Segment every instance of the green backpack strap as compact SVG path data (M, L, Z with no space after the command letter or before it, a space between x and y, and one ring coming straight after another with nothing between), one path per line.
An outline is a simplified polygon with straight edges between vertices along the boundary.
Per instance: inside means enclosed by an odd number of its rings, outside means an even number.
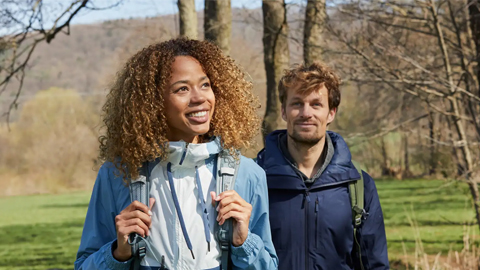
M360 177L357 181L349 182L350 197L352 209L353 220L354 228L358 228L362 223L365 214L364 205L364 190L363 171L359 170Z
M223 150L223 151L219 153L217 160L217 170L216 193L217 195L225 191L234 189L235 182L239 167L240 163L240 159L236 159L227 150ZM231 219L227 219L222 226L217 225L216 237L221 248L221 270L231 269L230 260L230 248L232 240L233 234L233 224ZM241 154L237 152L239 156Z
M361 246L357 238L357 230L361 225L363 220L367 214L364 208L364 184L363 171L359 169L358 170L359 166L357 164L356 168L361 178L357 180L349 183L349 190L352 209L352 219L354 228L354 240L360 262L360 266L362 270L364 269L361 256Z

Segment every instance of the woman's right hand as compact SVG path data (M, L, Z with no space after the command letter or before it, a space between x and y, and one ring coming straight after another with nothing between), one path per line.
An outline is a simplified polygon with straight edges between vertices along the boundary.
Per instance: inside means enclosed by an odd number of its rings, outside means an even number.
M150 198L150 209L144 204L138 201L134 201L116 216L115 221L117 236L117 246L113 253L114 258L119 261L126 261L131 258L131 247L128 242L128 238L131 233L136 233L144 237L149 235L149 229L151 225L151 218L152 214L151 210L155 202L155 198Z

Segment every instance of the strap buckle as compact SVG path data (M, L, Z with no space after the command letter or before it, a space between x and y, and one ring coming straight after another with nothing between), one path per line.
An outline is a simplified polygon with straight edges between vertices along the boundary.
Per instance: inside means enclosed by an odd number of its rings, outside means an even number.
M366 209L362 209L355 205L353 208L354 212L355 212L355 216L354 218L355 222L354 224L355 228L357 228L361 225L363 220L366 220L369 214L369 213L364 210Z

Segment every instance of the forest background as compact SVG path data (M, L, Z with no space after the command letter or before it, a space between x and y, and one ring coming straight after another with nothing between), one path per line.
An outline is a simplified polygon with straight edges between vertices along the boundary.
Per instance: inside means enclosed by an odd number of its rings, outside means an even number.
M263 128L254 147L242 151L251 158L263 147L262 133L285 127L279 116L279 104L275 86L284 69L296 63L321 60L339 72L343 80L341 105L335 120L329 129L338 132L347 140L355 160L379 182L379 193L383 203L397 193L382 192L382 187L391 187L392 191L409 190L393 201L404 208L386 207L386 217L396 221L387 222L387 235L395 246L393 259L400 265L418 264L425 269L460 267L450 269L476 269L478 265L477 253L480 212L480 198L478 188L480 166L480 15L479 3L474 0L349 0L287 1L279 0L251 1L261 8L233 7L229 1L205 1L202 9L196 9L193 0L178 2L178 13L166 15L114 20L82 25L72 23L79 10L87 9L98 14L119 5L121 1L98 7L98 1L70 1L60 4L49 1L12 1L0 0L0 113L0 196L39 194L67 194L91 190L98 167L98 136L102 133L101 107L116 72L132 54L149 44L182 35L214 41L245 70L261 103L258 113L264 119ZM429 248L430 256L423 249L420 231L437 232L427 237L432 241L452 230L453 224L458 235L448 239L442 253ZM441 223L417 224L413 203L430 205L431 215L439 215ZM442 209L456 209L459 203L462 213L442 215ZM409 232L396 230L404 227L414 231L414 237L407 241ZM48 17L53 22L60 17L55 25L46 23Z

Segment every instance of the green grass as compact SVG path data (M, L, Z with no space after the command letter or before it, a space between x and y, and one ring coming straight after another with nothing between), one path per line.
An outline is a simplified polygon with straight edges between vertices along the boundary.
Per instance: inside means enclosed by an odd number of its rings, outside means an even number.
M0 269L72 269L79 243L90 194L89 192L82 192L59 195L41 195L10 197L0 198ZM389 254L391 261L403 258L402 242L404 244L409 255L413 255L415 248L415 231L408 221L408 215L412 216L416 222L424 245L425 252L434 255L441 251L445 256L450 249L461 250L463 246L464 222L474 222L474 215L467 186L460 183L449 183L438 180L412 180L400 181L376 180L384 213L388 242ZM476 225L471 225L472 238L477 241L478 230Z
M44 195L24 196L0 198L0 269L29 269L72 269L79 243L89 199L90 193L85 192L61 195Z
M404 254L402 244L406 247L407 254L412 255L415 251L415 232L418 228L419 236L423 243L424 251L428 254L435 255L440 251L444 256L451 250L463 250L463 238L465 234L465 229L469 229L470 239L478 242L478 227L475 223L475 216L467 185L462 183L435 180L384 181L376 181L383 210L388 241L389 257L393 259L403 258ZM413 227L409 221L409 216L417 224ZM466 226L463 224L472 224Z

